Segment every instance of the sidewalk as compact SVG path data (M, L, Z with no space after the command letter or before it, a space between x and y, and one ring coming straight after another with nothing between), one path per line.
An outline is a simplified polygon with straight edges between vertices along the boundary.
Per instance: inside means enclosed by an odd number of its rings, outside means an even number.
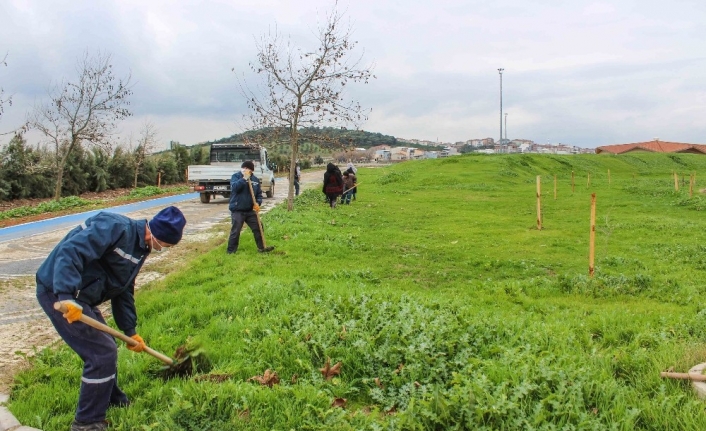
M5 394L0 394L0 431L42 431L35 428L24 426L22 426L16 418L12 414L4 405L8 400L9 396Z

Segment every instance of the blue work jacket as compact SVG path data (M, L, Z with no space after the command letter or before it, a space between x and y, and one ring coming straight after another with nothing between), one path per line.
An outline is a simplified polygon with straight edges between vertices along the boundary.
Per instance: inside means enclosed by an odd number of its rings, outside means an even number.
M61 301L70 299L94 307L110 299L114 319L117 325L126 335L131 336L136 333L137 318L134 300L134 281L150 250L145 241L145 230L146 220L134 220L122 215L106 212L100 212L72 230L58 244L39 268L36 275L37 289L53 292Z
M253 201L247 181L243 176L242 172L239 171L231 176L231 195L229 203L229 209L231 212L238 211L251 211L253 208ZM253 175L251 175L250 180L252 184L256 201L260 206L262 203L262 193L259 179Z

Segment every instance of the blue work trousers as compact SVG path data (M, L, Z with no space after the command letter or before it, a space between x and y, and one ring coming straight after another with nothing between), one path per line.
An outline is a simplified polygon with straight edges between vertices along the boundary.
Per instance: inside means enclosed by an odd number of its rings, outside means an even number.
M231 218L232 224L227 247L227 253L234 253L238 250L240 235L244 224L247 224L253 233L258 250L262 250L264 247L262 236L256 212L253 209L248 211L233 211L231 214Z
M81 322L68 323L61 313L53 308L54 303L58 301L58 297L51 292L38 289L37 298L40 305L47 315L61 337L80 357L84 362L78 406L75 415L75 420L86 423L99 422L105 420L107 409L111 406L119 406L128 404L128 398L119 388L117 382L117 346L113 337ZM79 302L83 307L83 314L100 322L106 323L99 309Z

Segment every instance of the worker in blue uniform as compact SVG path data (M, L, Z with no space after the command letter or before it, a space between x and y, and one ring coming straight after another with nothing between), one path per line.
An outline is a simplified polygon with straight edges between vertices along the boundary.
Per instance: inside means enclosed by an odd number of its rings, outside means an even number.
M102 431L107 429L106 412L110 406L128 406L129 400L117 384L117 346L113 337L78 321L83 314L105 324L104 319L97 305L110 300L114 320L119 329L139 343L129 349L138 352L145 348L145 341L136 333L137 321L134 294L135 279L149 254L165 250L181 241L186 219L178 207L170 206L160 211L150 220L134 220L122 215L102 211L70 231L57 245L40 267L36 275L38 301L61 337L84 361L79 400L71 431ZM55 302L61 302L69 310L63 314L53 308Z

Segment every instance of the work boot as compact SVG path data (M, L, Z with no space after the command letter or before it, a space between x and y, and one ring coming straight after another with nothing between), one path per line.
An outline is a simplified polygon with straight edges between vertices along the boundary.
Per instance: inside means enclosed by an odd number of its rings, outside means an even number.
M70 431L104 431L108 429L108 422L104 421L89 423L80 422L76 420L74 420L71 425Z
M276 248L273 246L267 246L267 247L257 250L261 253L267 253L272 251Z

